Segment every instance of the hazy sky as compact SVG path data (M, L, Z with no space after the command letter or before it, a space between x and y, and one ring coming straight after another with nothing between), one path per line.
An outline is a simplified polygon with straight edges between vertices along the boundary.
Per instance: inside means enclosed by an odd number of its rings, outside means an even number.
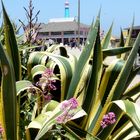
M92 21L92 19L96 17L96 16L101 5L102 9L101 18L101 28L107 31L113 21L114 21L113 34L115 35L119 35L120 29L120 27L124 28L130 26L132 22L133 15L135 14L135 25L140 25L140 0L81 0L81 22L90 25ZM33 3L35 7L35 11L40 10L39 21L42 22L47 23L50 18L63 17L64 17L64 4L65 0L33 0ZM25 16L23 6L28 6L28 1L30 0L3 0L6 8L10 17L12 20L16 20L18 23L18 19L26 20ZM78 0L68 0L70 4L70 16L73 17L77 17L77 10Z

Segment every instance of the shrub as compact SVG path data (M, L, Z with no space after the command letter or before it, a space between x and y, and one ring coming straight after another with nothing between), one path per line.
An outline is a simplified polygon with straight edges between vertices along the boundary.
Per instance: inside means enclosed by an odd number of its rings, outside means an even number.
M12 139L16 140L21 138L26 139L65 139L130 139L134 137L138 137L140 132L140 119L139 108L135 102L139 95L139 89L140 85L139 83L128 89L129 84L138 72L140 68L134 69L133 63L139 47L140 41L140 33L132 47L130 45L130 36L123 47L113 48L108 48L111 35L112 25L111 26L103 41L101 43L99 34L100 30L100 12L94 24L93 22L84 48L79 59L67 52L64 47L59 45L53 46L44 52L32 52L29 57L27 71L28 69L28 80L15 79L16 72L20 73L21 64L18 70L14 64L15 55L14 49L18 50L17 45L12 45L16 42L14 33L8 16L3 6L4 21L5 29L5 38L9 48L5 49L14 55L6 54L1 44L0 47L0 64L2 73L1 88L1 97L2 115L2 126L5 130L2 134L5 139ZM114 61L110 64L105 64L105 58L112 55L118 55L119 58ZM53 98L46 101L44 98L47 95L53 95ZM53 53L56 48L61 50L61 55ZM7 26L10 31L7 30ZM132 27L130 33L132 32ZM128 51L130 52L128 56Z

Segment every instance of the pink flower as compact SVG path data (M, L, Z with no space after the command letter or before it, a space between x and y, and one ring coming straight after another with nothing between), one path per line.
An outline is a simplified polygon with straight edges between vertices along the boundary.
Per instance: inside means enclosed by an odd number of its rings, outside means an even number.
M70 98L72 99L68 100L71 106L71 109L76 109L78 107L78 103L76 99L74 98Z
M110 120L110 124L114 124L116 121L115 117L114 119Z
M51 83L49 83L48 86L49 89L52 90L56 90L57 89L56 86Z
M61 107L60 105L60 110L63 111L61 115L56 118L57 123L61 123L59 124L64 123L65 123L71 119L74 115L71 111L72 110L76 109L78 107L78 103L76 99L75 98L71 98L71 99L64 101L63 100Z
M109 112L108 115L110 119L112 119L116 117L114 113L115 112Z
M53 76L53 70L48 68L47 68L42 75L42 77L48 77L46 78Z
M109 112L108 114L104 115L102 120L101 123L102 128L108 127L107 126L115 123L116 121L116 117L114 112Z
M56 119L57 123L59 123L60 124L64 122L64 120L62 116L58 116Z
M56 78L53 73L53 70L48 68L47 68L42 75L42 76L36 84L36 86L42 91L43 97L46 99L44 100L50 101L52 98L52 96L50 96L50 93L55 90L57 90L56 86L55 85L56 80L54 79Z
M101 121L101 124L102 128L106 128L108 125L103 121Z
M78 103L76 99L74 98L72 98L68 100L63 102L60 108L62 109L60 110L64 110L62 111L67 110L68 110L69 107L70 111L72 109L76 109L78 107Z
M63 111L67 110L67 109L70 105L68 101L64 101L61 106L60 109Z
M64 111L61 115L56 118L57 123L61 124L64 123L65 123L70 120L73 116L73 114L71 114L67 111Z
M61 115L56 118L57 123L61 124L62 123L66 123L67 122L67 118L68 112L66 111L64 111Z

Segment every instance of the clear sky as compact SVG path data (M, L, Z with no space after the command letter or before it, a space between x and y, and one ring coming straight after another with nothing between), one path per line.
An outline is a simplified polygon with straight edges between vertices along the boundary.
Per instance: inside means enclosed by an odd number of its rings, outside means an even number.
M135 14L135 25L140 25L140 0L81 0L81 22L90 25L92 21L92 19L96 17L96 16L101 5L102 9L101 18L101 28L107 31L113 21L114 21L113 34L114 35L118 36L120 32L120 27L124 28L130 26L132 22L133 15ZM50 18L59 18L64 17L64 4L65 0L33 0L34 8L35 6L35 11L39 10L41 11L39 15L39 21L42 22L47 23ZM26 21L25 14L25 10L24 12L23 6L27 7L28 5L28 1L30 0L3 0L6 8L10 17L12 20L16 20L17 23L19 18L20 19L24 21ZM70 4L70 16L73 17L77 17L77 14L78 0L68 0ZM0 9L1 11L1 6Z

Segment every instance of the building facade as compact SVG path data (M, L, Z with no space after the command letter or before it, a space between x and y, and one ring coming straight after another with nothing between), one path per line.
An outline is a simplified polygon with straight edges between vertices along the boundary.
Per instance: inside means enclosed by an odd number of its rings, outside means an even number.
M69 44L70 43L74 41L76 42L78 40L78 36L80 39L80 43L84 43L85 39L86 40L89 29L89 26L84 24L80 23L80 31L79 33L78 30L78 25L77 21L73 18L58 18L56 19L50 19L48 23L46 24L41 24L40 29L38 32L37 39L46 39L46 40L50 39L57 43ZM80 33L80 36L79 34Z
M140 31L140 26L133 26L132 35L131 33L131 38L136 39L137 36ZM129 34L130 28L124 28L123 33L125 38L127 38L128 34Z
M131 36L132 40L131 41L133 44L136 39L140 31L140 26L133 26L133 28ZM130 28L125 28L123 32L123 34L126 40L126 38L127 38L129 34ZM140 60L139 62L140 58L140 45L138 51L138 55L139 57L136 59L138 59L137 61L138 63L138 60L140 65Z

